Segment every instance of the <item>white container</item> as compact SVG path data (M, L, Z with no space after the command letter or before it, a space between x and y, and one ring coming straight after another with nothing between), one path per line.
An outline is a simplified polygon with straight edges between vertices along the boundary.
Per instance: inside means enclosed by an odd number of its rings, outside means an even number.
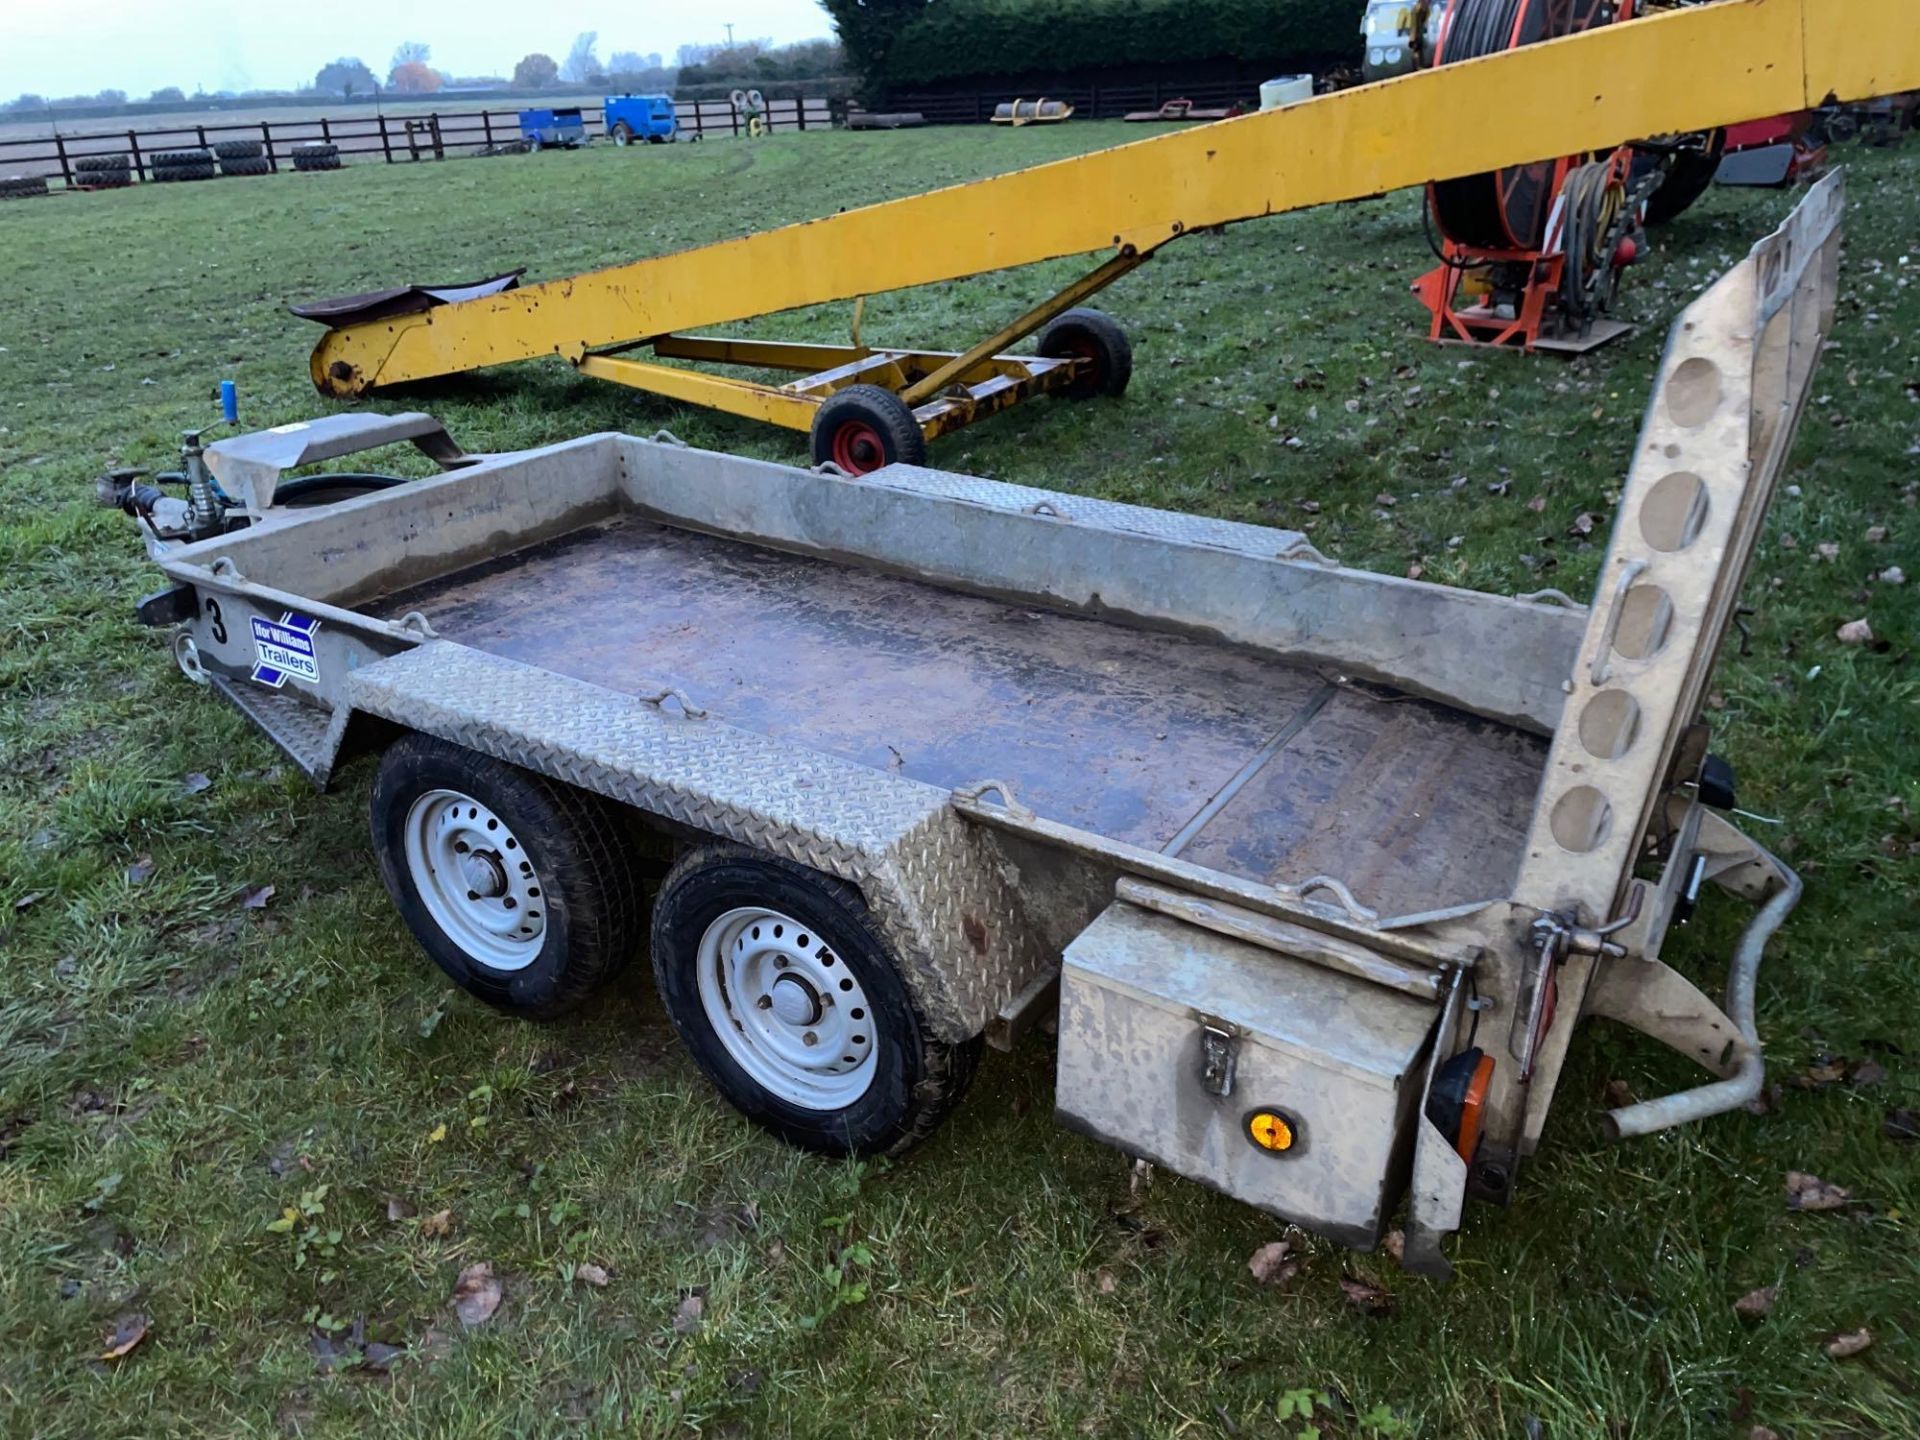
M1312 98L1314 92L1312 75L1281 76L1265 82L1260 86L1260 104L1262 110L1271 110Z

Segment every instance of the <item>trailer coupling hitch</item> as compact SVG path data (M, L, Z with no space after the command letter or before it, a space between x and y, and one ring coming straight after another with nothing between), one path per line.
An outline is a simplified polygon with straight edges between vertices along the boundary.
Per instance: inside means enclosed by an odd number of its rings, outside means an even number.
M1534 955L1527 978L1529 997L1526 1007L1516 1015L1508 1049L1520 1065L1519 1081L1524 1084L1531 1080L1542 1044L1555 1016L1558 970L1572 954L1595 958L1622 958L1628 953L1625 945L1611 938L1640 919L1645 889L1635 884L1626 913L1598 927L1582 926L1574 915L1548 912L1537 917L1529 928Z

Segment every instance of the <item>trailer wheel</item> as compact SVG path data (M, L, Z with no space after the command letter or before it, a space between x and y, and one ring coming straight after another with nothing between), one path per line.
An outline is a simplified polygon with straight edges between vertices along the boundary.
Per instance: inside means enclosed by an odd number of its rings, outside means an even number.
M397 909L422 947L457 986L496 1008L535 1019L553 1018L580 1004L626 964L641 940L641 887L613 807L594 796L427 735L409 734L386 749L371 791L371 829L383 879Z
M979 1061L980 1040L951 1045L932 1035L873 926L864 901L852 886L784 859L723 845L698 849L680 859L661 886L652 925L653 966L666 1011L701 1069L735 1109L791 1144L836 1156L897 1154L928 1135L957 1105Z
M876 385L854 385L836 393L821 405L811 428L813 461L818 464L831 462L850 475L866 475L894 463L918 465L926 463L926 439L911 409L893 392Z
M1133 367L1131 344L1123 329L1106 313L1086 307L1068 310L1047 325L1039 337L1039 354L1049 358L1073 358L1086 361L1063 392L1072 399L1122 395L1128 387Z
M617 123L610 133L610 137L615 145L623 148L631 144L634 138L634 132L626 122L622 121Z

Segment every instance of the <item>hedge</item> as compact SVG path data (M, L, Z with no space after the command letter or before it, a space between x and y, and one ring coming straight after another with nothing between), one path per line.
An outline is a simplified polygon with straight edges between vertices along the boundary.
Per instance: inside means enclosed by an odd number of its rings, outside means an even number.
M960 78L1067 72L1146 63L1180 63L1231 57L1252 61L1344 55L1356 50L1364 0L1046 0L937 0L933 3L828 0L851 56L871 85L901 90Z

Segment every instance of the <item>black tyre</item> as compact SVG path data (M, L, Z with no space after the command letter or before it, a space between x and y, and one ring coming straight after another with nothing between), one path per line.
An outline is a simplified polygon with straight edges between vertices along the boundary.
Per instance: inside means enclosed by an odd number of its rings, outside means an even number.
M432 737L414 734L396 741L382 757L372 791L371 830L383 878L397 909L422 947L455 984L489 1005L532 1019L553 1018L582 1003L635 955L642 936L642 888L619 812L605 800Z
M160 182L182 182L208 180L215 178L217 171L215 164L210 162L191 165L179 164L154 169L153 179Z
M258 157L228 159L220 161L220 168L223 175L232 176L262 176L272 173L272 163L262 155Z
M129 186L134 182L130 169L116 171L96 171L76 175L76 187L83 189L121 188Z
M1647 198L1644 222L1649 226L1665 224L1678 217L1700 199L1712 185L1724 154L1725 131L1714 131L1704 139L1704 149L1677 153L1668 163L1666 175Z
M875 385L855 385L835 393L819 408L811 429L813 459L816 464L833 463L849 475L864 475L894 463L924 465L926 458L926 439L910 408L893 392Z
M76 173L85 174L114 171L127 171L130 167L130 159L126 153L93 155L79 157L74 160L73 167Z
M982 1042L949 1043L934 1037L887 953L859 892L848 884L785 860L727 844L696 849L677 862L660 889L652 924L652 964L666 1011L697 1064L735 1109L791 1144L830 1155L898 1154L930 1134L959 1102L977 1066Z
M1102 311L1078 307L1062 314L1046 326L1037 341L1040 355L1051 358L1074 358L1084 361L1063 393L1072 398L1123 395L1129 384L1133 366L1132 347L1123 329Z
M617 123L609 133L610 138L615 145L623 148L630 145L635 138L634 133L630 126L624 121Z
M12 177L0 181L0 199L26 198L45 195L49 193L47 182L43 177Z
M206 149L193 150L155 153L150 162L155 170L172 168L197 166L210 163L214 156Z
M648 143L654 145L660 145L668 143L671 137L665 135L655 134L648 135Z
M306 142L296 145L292 152L295 157L321 158L338 156L338 147L333 142Z
M221 160L232 160L255 159L265 155L263 142L251 140L231 140L215 143L212 148L214 155Z

